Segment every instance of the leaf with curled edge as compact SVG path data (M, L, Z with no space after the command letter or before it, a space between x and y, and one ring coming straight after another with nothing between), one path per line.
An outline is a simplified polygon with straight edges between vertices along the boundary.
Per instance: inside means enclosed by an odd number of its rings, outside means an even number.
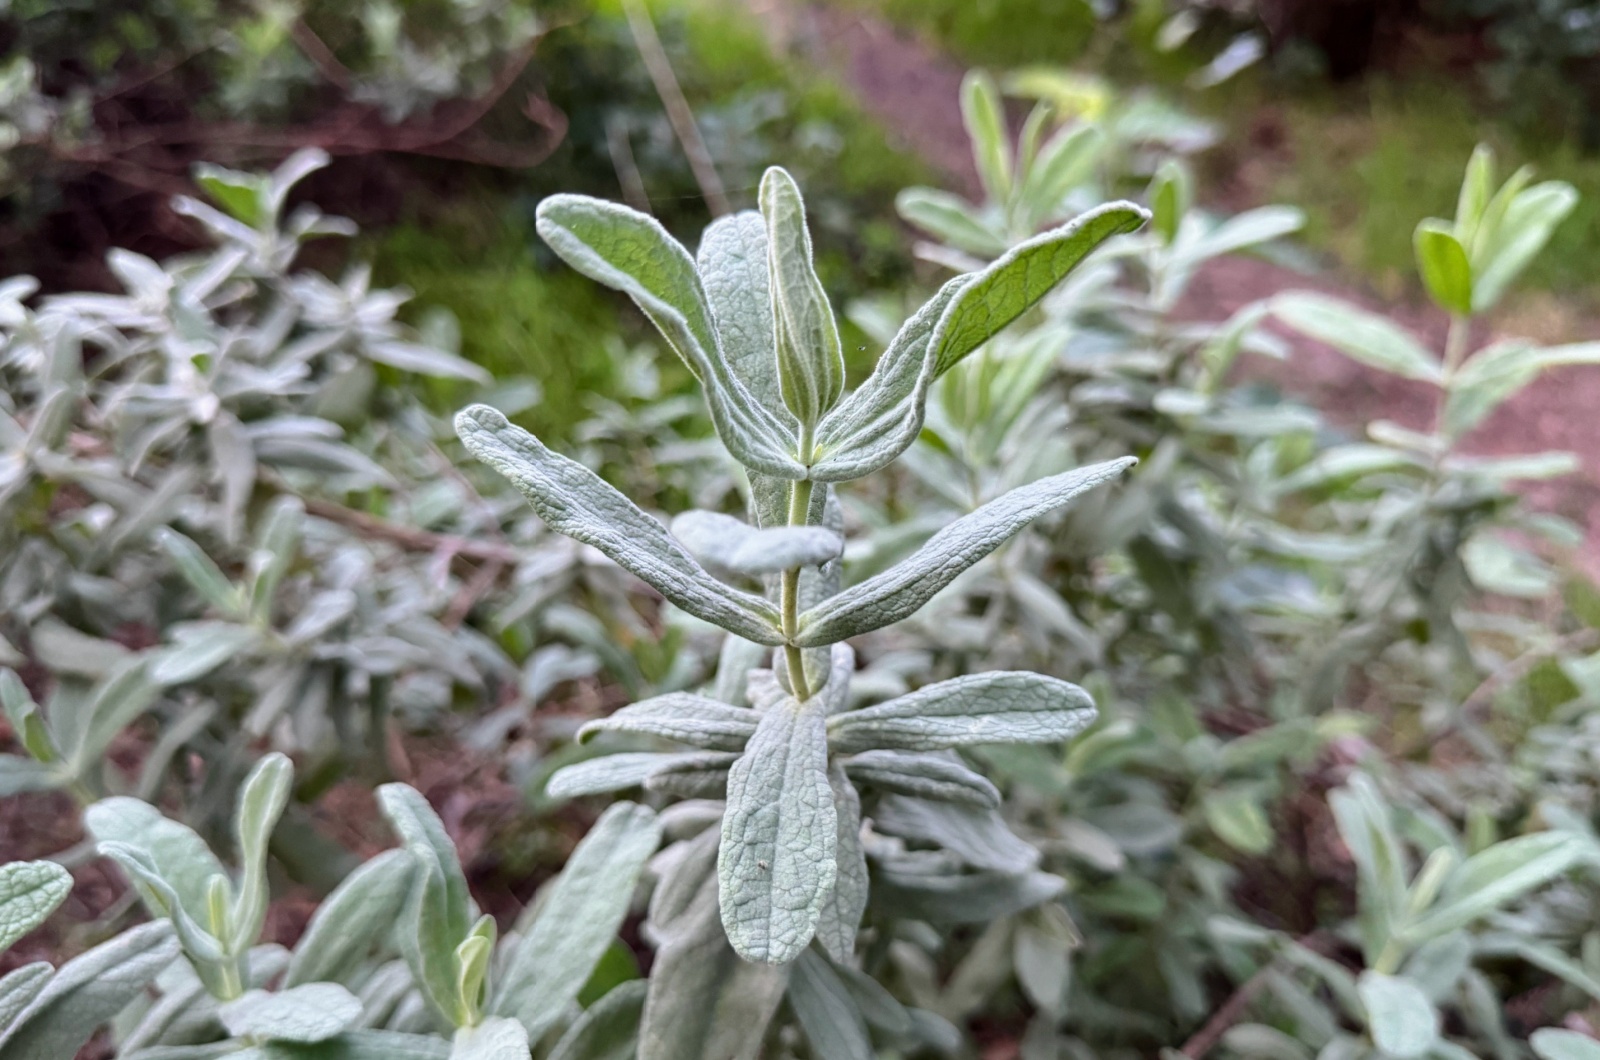
M988 779L968 768L952 756L939 753L918 753L879 749L857 753L844 760L843 766L853 782L888 792L984 808L997 808L1001 801L1000 792Z
M1053 742L1072 738L1090 726L1098 715L1092 699L1082 688L1060 679L1026 671L999 671L944 680L887 702L828 718L828 745L834 753L851 754L884 748L917 751L931 751L976 744Z
M821 526L775 526L759 529L729 515L692 509L673 518L671 532L690 552L707 565L737 574L755 577L797 567L816 567L838 558L843 553L844 539L837 531Z
M457 431L470 452L511 481L552 529L594 547L662 593L664 597L688 613L755 643L774 645L783 643L776 609L768 600L721 583L702 567L663 526L582 464L550 451L532 435L516 427L494 409L479 405L463 410L455 419Z
M713 751L742 751L757 726L757 714L748 708L736 707L703 696L679 692L655 697L621 708L609 716L587 723L578 731L578 743L584 743L600 732L614 731L653 735Z
M813 267L813 255L802 196L793 178L780 167L770 167L763 176L759 192L760 207L767 226L767 244L775 329L774 333L779 387L785 404L806 429L804 437L839 399L844 387L845 369L842 346L831 306Z
M1112 480L1137 461L1132 457L1087 466L1045 478L1012 490L941 529L910 556L892 568L834 595L801 613L795 642L801 647L819 647L890 625L911 615L964 571L985 557L1035 519Z
M738 754L731 752L696 751L679 753L629 752L608 755L567 766L556 772L546 785L546 793L550 798L561 799L615 792L645 785L655 778L677 772L698 772L717 769L726 770L739 758Z
M823 907L816 938L834 960L847 964L853 961L858 930L868 902L870 884L865 853L860 836L862 822L860 797L840 763L830 763L829 778L837 820L836 862L839 869L835 886Z
M890 463L914 441L922 427L927 390L931 383L1034 305L1106 239L1138 229L1150 215L1140 207L1117 201L1085 213L1065 225L1020 244L981 271L952 279L900 329L865 384L848 396L818 425L816 454L809 476L820 481L841 481L861 477Z
M837 814L828 775L828 750L822 697L814 697L801 704L790 697L760 712L757 730L729 774L718 861L722 921L734 950L746 960L783 965L795 959L813 939L823 907L836 883Z
M702 385L716 430L731 454L749 469L784 478L803 478L805 468L795 459L793 434L741 382L722 354L714 326L713 313L693 260L656 220L622 205L577 195L555 195L542 201L537 210L537 230L546 243L574 268L590 278L629 295L655 325Z
M725 359L733 372L756 399L791 433L798 434L798 425L781 396L773 347L774 323L766 223L760 211L745 210L717 219L704 230L695 260Z

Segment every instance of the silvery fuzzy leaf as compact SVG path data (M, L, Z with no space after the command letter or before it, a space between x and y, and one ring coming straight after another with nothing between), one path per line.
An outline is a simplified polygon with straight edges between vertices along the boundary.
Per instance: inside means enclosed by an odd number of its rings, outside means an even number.
M420 988L440 1013L455 1023L458 995L456 950L471 930L478 912L468 892L456 850L440 820L420 793L406 785L392 782L378 788L379 805L416 865L414 882L400 931L401 948Z
M902 327L865 384L841 403L817 428L817 459L811 467L811 477L827 482L859 478L888 464L912 443L921 429L928 385L1030 308L1108 237L1138 229L1149 215L1140 207L1119 201L1091 210L1065 225L1020 244L975 275L955 277Z
M491 382L489 374L480 366L463 358L428 345L392 339L364 342L361 351L370 360L402 370L430 376L463 379L482 384Z
M26 861L0 865L0 952L4 952L19 939L43 923L65 899L72 887L72 877L65 869L53 862L43 861Z
M32 791L43 791L66 785L70 778L54 769L34 760L13 755L0 755L0 798Z
M890 750L868 750L849 757L843 764L848 775L857 783L900 794L985 808L997 808L1001 800L999 791L988 779L970 769L953 757L938 753L915 753Z
M875 1060L877 1054L872 1046L865 1019L852 994L827 960L813 950L807 950L795 961L787 990L788 1001L814 1053L830 1060Z
M327 1041L311 1045L270 1042L239 1052L226 1054L230 1060L450 1060L450 1045L438 1037L388 1030L352 1030Z
M729 753L719 756L728 760L723 762L683 763L671 769L656 772L644 781L644 787L647 792L669 796L675 799L720 801L726 798L728 775L732 762L737 760L737 755Z
M525 1060L530 1054L529 1035L521 1024L511 1018L489 1017L477 1026L457 1028L453 1037L449 1060Z
M722 813L719 805L716 814L699 833L672 843L651 860L649 871L656 881L649 900L644 935L648 941L660 948L681 932L695 926L696 903L709 891L714 903L716 895L716 867L720 830L709 825L720 825ZM719 921L717 934L722 934Z
M691 553L708 565L745 576L757 577L796 567L816 567L842 556L844 542L840 534L821 526L776 526L759 529L725 514L693 509L676 516L671 523L671 532Z
M775 331L765 220L760 212L746 210L717 219L703 232L696 260L723 353L733 373L765 408L792 434L799 428L782 398L777 377L777 361L773 345Z
M727 770L738 758L738 753L697 751L678 753L630 752L602 756L565 767L555 773L546 784L545 794L554 800L614 792L640 786L661 775L678 771Z
M856 656L853 648L845 642L838 642L831 646L827 679L821 691L827 714L831 716L844 712L848 708L851 686L856 670Z
M273 993L262 990L252 990L221 1006L217 1012L225 1028L235 1037L258 1037L298 1043L315 1043L328 1040L348 1029L361 1017L362 1003L342 985L317 981Z
M92 804L84 813L84 828L100 843L120 843L144 854L175 893L183 909L196 918L204 918L211 878L228 876L225 869L201 837L188 827L163 816L158 809L140 800L127 797L112 797Z
M661 592L667 599L686 612L754 642L775 645L782 643L776 609L766 600L727 586L710 575L659 523L584 466L547 449L537 439L485 406L473 406L456 416L456 428L470 452L512 481L546 522L557 531L592 546Z
M139 996L156 976L179 955L179 947L170 923L158 921L133 928L64 964L14 1021L0 1032L0 1060L48 1060L72 1056L100 1025L109 1020Z
M956 854L974 868L1015 874L1025 872L1037 866L1041 856L1036 849L1012 833L995 809L929 801L902 795L888 795L878 802L874 815L875 826L883 833L937 845Z
M242 786L236 817L236 849L242 861L238 897L229 913L230 927L228 949L240 953L256 941L266 916L268 897L266 866L268 840L286 806L293 777L293 765L282 753L270 753L257 764Z
M708 872L702 878L702 887L679 916L657 951L641 1022L638 1060L681 1060L688 1057L715 1057L721 1060L757 1060L768 1027L783 998L789 975L789 968L742 961L729 945L719 914L719 897L716 877Z
M283 981L286 988L312 982L346 982L373 949L382 945L392 932L413 882L416 862L404 851L390 849L362 864L319 904L295 948Z
M902 872L885 864L874 877L872 902L898 918L924 919L936 924L987 923L1033 907L1058 896L1065 888L1065 881L1059 876L1039 871L1017 874L991 872L931 874Z
M791 175L776 165L767 170L760 184L759 201L766 227L779 389L786 405L808 432L839 399L844 387L845 367L837 323L825 292L813 269L813 255L801 194Z
M9 1028L16 1018L38 995L45 987L54 971L53 966L41 961L18 967L0 979L0 1028Z
M895 700L828 718L828 746L837 753L856 753L885 748L932 752L965 745L991 743L1038 743L1070 739L1091 725L1098 714L1090 696L1078 686L1046 675L1020 671L1000 671L961 677L930 685Z
M815 697L802 704L790 698L761 712L757 729L739 760L730 769L718 864L722 921L735 951L746 960L780 964L794 960L813 938L822 909L835 884L837 818L828 777L828 750L822 699Z
M98 843L98 852L116 862L133 884L141 899L153 914L170 920L182 946L209 987L220 989L220 967L227 960L222 941L200 924L210 923L211 893L213 887L226 903L228 887L226 876L216 875L208 880L207 906L201 913L203 921L186 909L171 882L161 873L152 857L145 851L124 843L110 841Z
M771 649L736 636L727 635L720 652L712 694L716 700L738 707L749 706L747 691L749 674L771 655Z
M961 573L992 552L1036 518L1109 481L1136 462L1125 457L1052 476L1012 490L943 528L900 564L823 601L800 615L796 643L803 647L823 646L906 619Z
M859 796L839 763L831 763L829 777L837 820L836 860L838 868L837 879L832 893L824 904L817 930L817 939L834 960L847 964L854 960L856 938L869 896L869 877L865 853L861 841L861 805Z
M563 1035L550 1054L549 1060L635 1060L638 1048L639 1027L648 987L647 979L633 979L617 985L588 1007Z
M508 959L489 1007L491 1014L518 1019L535 1041L548 1031L574 1001L626 916L638 878L660 841L660 826L652 809L631 803L616 803L605 812L574 851L560 875L546 887L538 917Z
M613 731L653 735L713 751L741 751L757 727L757 714L748 708L735 707L701 696L679 692L659 696L622 708L608 716L588 723L580 729L577 738L581 744L600 732Z
M539 203L536 228L543 239L571 266L598 282L628 294L657 327L701 383L719 436L737 461L756 471L785 478L803 478L805 470L795 458L793 437L776 416L759 403L731 369L721 352L703 286L688 253L654 219L617 204L574 195L555 195Z
M1367 970L1359 976L1357 989L1366 1012L1367 1024L1374 1043L1384 1055L1401 1059L1424 1056L1438 1039L1440 1031L1440 1015L1424 992L1409 979Z
M832 969L852 996L869 1026L893 1038L903 1038L914 1033L915 1029L910 1011L873 977L849 964L836 961Z
M200 678L254 647L260 640L260 633L252 626L219 621L201 621L179 624L171 628L172 644L160 652L150 670L150 676L158 684L168 686L183 684Z

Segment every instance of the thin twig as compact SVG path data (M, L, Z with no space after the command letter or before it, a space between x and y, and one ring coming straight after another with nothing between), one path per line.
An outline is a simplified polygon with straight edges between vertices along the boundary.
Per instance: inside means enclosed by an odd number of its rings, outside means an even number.
M1560 637L1546 645L1529 650L1488 675L1462 702L1456 714L1458 720L1466 719L1490 705L1495 694L1504 687L1524 677L1546 659L1570 652L1585 652L1600 649L1600 630L1584 629Z
M306 513L346 526L372 538L384 540L410 550L448 554L491 564L514 567L520 564L525 557L523 551L513 546L397 525L372 515L321 499L309 498L304 500Z
M652 213L652 208L644 183L630 144L625 121L613 111L606 119L606 143L625 200L635 209L645 213Z
M1238 987L1197 1032L1186 1041L1179 1052L1192 1060L1201 1060L1247 1012L1249 1007L1268 984L1270 973L1282 964L1281 954L1266 962L1248 979ZM1319 929L1301 937L1295 944L1317 951L1330 941L1329 933Z
M636 45L666 110L670 122L688 160L703 197L714 216L722 216L732 211L722 182L651 19L641 0L624 0L623 7Z
M342 91L349 91L354 81L351 72L320 37L302 18L296 18L291 28L291 36L296 44L318 69L324 78Z

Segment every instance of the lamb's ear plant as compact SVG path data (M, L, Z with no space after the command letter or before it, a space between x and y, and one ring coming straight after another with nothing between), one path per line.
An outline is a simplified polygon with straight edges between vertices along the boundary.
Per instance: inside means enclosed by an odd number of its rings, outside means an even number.
M644 785L727 800L715 841L715 909L735 958L790 966L816 939L834 962L849 967L869 890L857 784L877 784L934 800L981 831L994 824L986 783L939 752L976 743L1066 740L1093 721L1094 704L1080 688L1046 675L1012 671L959 677L865 709L850 710L854 655L844 641L903 620L1034 519L1117 477L1133 461L1119 458L1028 482L950 523L899 564L845 588L841 582L842 524L834 486L885 467L913 444L922 429L929 387L1036 303L1106 239L1139 228L1147 213L1126 202L1104 206L1021 244L982 270L953 278L899 330L862 386L846 392L837 323L813 266L803 203L790 175L774 167L761 181L760 209L722 218L707 228L694 258L652 219L616 204L562 194L540 204L537 227L545 240L576 269L632 297L702 384L718 437L750 476L750 522L710 513L680 515L668 529L582 465L556 453L488 407L474 406L457 416L458 431L470 450L510 479L551 527L599 549L684 611L730 633L717 683L722 698L682 693L638 702L590 728L664 736L694 751L613 755L568 768L551 781L552 792L575 796ZM731 992L781 997L785 978L715 967L685 955L697 968L655 977L646 1007L641 1056L688 1055L661 1013L679 1006L712 1010ZM675 931L691 932L702 955L722 947L683 873L703 872L713 850L707 831L659 889L689 891L686 910L658 925L671 964ZM823 966L807 965L797 996L822 1003ZM1005 869L1027 872L1032 852L1011 848ZM770 668L756 665L761 645L774 649ZM765 1019L728 1032L760 1035Z

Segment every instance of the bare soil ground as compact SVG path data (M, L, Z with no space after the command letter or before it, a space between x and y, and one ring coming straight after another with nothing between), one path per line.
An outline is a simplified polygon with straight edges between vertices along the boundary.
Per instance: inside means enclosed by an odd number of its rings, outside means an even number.
M754 0L752 4L777 45L838 76L897 140L943 172L954 189L975 194L977 179L960 119L958 97L964 67L925 42L871 16L805 0ZM1600 577L1600 368L1574 368L1547 375L1500 409L1466 441L1469 451L1489 455L1561 450L1579 454L1582 471L1563 480L1530 484L1523 492L1533 504L1575 520L1589 535L1575 561L1593 576ZM1286 366L1261 360L1243 362L1239 370L1316 404L1354 432L1370 421L1386 419L1411 427L1426 427L1433 412L1426 388L1396 380L1351 361L1322 344L1294 336L1294 355ZM1312 277L1263 260L1239 257L1214 262L1197 276L1181 311L1192 318L1221 320L1245 304L1283 290L1312 287L1395 317L1435 349L1442 347L1447 320L1429 305L1387 302L1355 280L1332 272ZM1528 297L1495 318L1480 339L1518 335L1554 343L1600 337L1600 321L1580 317L1549 298ZM1236 210L1260 203L1249 201L1250 188L1263 182L1241 173L1238 180L1223 180L1224 207Z

